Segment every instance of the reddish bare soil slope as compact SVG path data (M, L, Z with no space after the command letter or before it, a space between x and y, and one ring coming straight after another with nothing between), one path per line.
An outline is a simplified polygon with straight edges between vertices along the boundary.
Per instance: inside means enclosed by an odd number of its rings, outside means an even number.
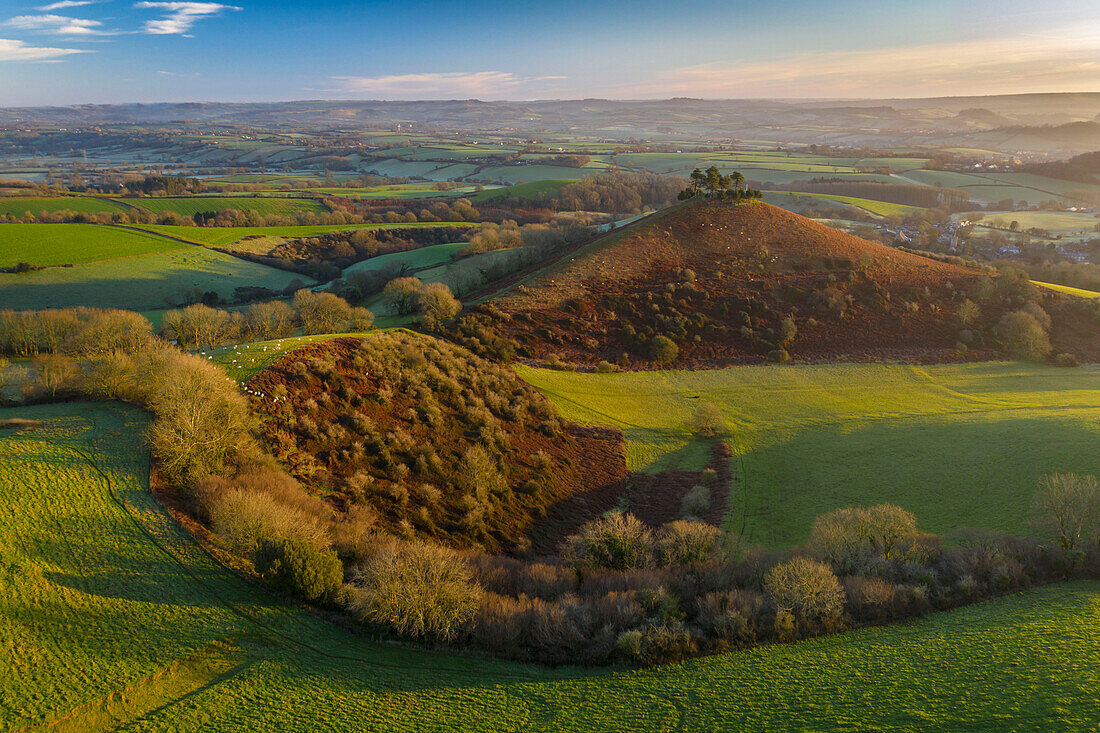
M780 347L805 360L898 358L921 360L956 359L961 327L955 312L984 276L980 271L907 253L852 236L764 203L737 205L705 201L681 206L624 231L604 238L482 308L480 317L517 345L519 356L593 364L603 359L630 368L645 368L661 363L653 339L664 335L679 347L672 365L697 367L760 361ZM969 358L992 355L993 344L972 344ZM998 314L991 311L978 317L988 326Z

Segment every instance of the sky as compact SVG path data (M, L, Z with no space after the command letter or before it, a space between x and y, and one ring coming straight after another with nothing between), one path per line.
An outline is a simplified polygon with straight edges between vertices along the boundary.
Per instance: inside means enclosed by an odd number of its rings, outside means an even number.
M489 0L376 2L253 0L198 2L169 0L0 0L0 106L24 106L199 101L280 101L310 99L649 99L682 96L707 98L879 98L1100 90L1100 0L758 0L677 0L493 1Z

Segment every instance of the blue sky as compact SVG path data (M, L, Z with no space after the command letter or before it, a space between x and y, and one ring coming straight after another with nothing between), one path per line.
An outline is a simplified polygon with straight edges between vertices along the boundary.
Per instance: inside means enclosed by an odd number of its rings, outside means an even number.
M791 0L787 2L600 0L581 2L285 2L270 0L195 2L148 0L0 0L0 102L2 106L167 101L271 101L301 99L516 99L606 97L613 98L860 97L925 96L1051 91L1100 91L1100 3L1096 0L919 0Z

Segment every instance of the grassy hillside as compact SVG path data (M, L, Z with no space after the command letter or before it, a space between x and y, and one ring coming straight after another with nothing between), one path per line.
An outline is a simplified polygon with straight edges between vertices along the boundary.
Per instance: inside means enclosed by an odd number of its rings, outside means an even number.
M1055 731L1086 730L1100 725L1094 690L1100 688L1100 583L1080 583L1046 588L912 622L788 645L776 645L640 672L541 668L372 643L329 624L223 569L185 535L147 491L148 461L136 447L147 418L137 409L97 402L0 411L0 418L41 419L41 427L21 432L0 429L0 497L11 510L0 514L0 559L6 590L0 597L0 645L8 662L0 669L0 728L66 730L287 731L341 730L416 731L790 730Z
M576 373L517 367L520 376L548 395L567 419L616 426L626 434L628 464L636 470L653 471L681 467L700 469L709 457L708 444L694 440L687 426L698 404L710 401L721 408L730 430L729 441L739 456L727 522L749 541L782 547L805 541L813 518L835 508L889 501L915 512L925 529L939 533L964 525L1025 533L1025 514L1040 476L1056 470L1100 474L1100 456L1094 448L1100 433L1100 410L1095 397L1100 387L1100 368L1067 369L1014 363L919 366L894 365L825 365L746 367L710 371L607 374Z
M185 245L150 234L112 227L89 224L1 224L0 229L0 267L10 267L20 262L26 262L38 266L77 264L179 249Z
M143 310L165 307L167 299L177 303L184 290L216 291L224 298L231 298L237 286L262 286L280 291L295 280L307 280L299 275L243 260L205 248L184 246L170 251L79 265L71 268L53 268L21 274L0 274L0 301L7 307L18 309L80 306L113 307Z

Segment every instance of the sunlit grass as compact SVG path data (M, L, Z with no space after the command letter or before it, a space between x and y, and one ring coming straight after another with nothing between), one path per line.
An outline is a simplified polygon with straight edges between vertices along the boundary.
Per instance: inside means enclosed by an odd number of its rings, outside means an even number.
M1100 368L1065 369L1018 362L925 366L869 364L742 367L709 371L590 374L517 367L518 374L550 397L568 419L620 427L626 436L628 465L641 471L702 467L709 456L708 444L693 438L688 423L698 404L711 401L722 409L729 427L728 440L738 455L728 517L730 527L750 540L778 547L803 542L814 517L837 507L890 501L915 511L923 527L940 533L964 524L1014 532L1026 532L1025 515L1039 477L1054 470L1100 474L1100 454L1094 447L1100 434Z

